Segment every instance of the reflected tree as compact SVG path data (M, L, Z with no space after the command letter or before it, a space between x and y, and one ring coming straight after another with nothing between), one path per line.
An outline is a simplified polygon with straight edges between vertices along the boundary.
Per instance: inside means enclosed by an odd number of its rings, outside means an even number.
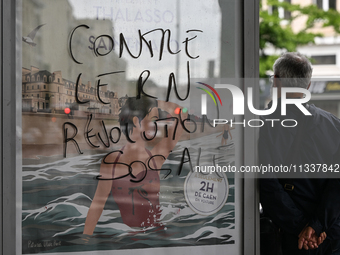
M261 2L260 11L260 77L268 77L268 71L272 69L273 64L279 55L273 55L268 53L268 49L273 49L275 53L288 51L293 52L297 50L297 47L315 43L315 38L325 36L320 32L325 27L332 27L335 35L340 33L340 13L334 9L330 8L326 11L315 5L302 6L297 4L292 4L287 0L269 0ZM297 26L301 27L298 31Z

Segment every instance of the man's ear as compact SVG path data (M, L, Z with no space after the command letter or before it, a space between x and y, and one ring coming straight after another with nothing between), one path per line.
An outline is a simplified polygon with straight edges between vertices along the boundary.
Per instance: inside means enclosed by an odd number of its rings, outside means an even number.
M133 120L133 124L136 128L137 127L139 126L140 128L140 125L138 117L134 116L132 122Z
M279 89L281 88L281 83L278 77L275 75L274 78L274 82L273 87L275 87Z
M311 82L310 82L307 88L307 90L310 88Z

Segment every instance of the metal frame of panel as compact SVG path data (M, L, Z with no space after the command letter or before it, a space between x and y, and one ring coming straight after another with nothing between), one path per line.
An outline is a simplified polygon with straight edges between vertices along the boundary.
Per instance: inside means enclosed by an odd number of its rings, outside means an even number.
M244 49L244 78L245 76L244 93L249 86L253 88L254 105L258 110L259 102L259 91L258 87L259 67L259 7L260 5L259 0L244 0ZM243 254L260 254L260 233L259 210L259 192L257 178L244 178L244 218L244 250ZM244 134L244 165L256 165L258 161L257 149L258 129L246 127ZM248 111L245 111L245 119L254 119L257 117Z
M21 153L20 140L17 135L20 135L21 119L21 96L19 83L21 79L21 75L18 69L21 64L20 47L21 44L20 29L17 24L20 18L17 7L20 2L7 0L2 0L1 3L1 100L1 171L0 179L1 195L1 235L1 254L15 254L20 251L21 243L17 231L17 223L20 218L20 211L17 210L17 195L21 195L19 193L21 185L16 178L20 178L17 173L21 166L20 156L17 152Z

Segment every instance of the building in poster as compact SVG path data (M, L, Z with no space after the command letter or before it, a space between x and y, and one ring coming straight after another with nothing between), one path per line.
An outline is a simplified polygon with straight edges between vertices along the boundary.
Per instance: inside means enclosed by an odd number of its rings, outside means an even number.
M98 92L98 88L93 87L90 82L83 84L80 78L78 86L77 83L63 78L61 71L56 71L52 73L46 70L40 70L37 68L32 66L30 70L23 67L22 85L23 112L30 112L63 113L65 108L70 108L72 111L72 115L78 116L83 112L96 113L100 113L112 115L117 115L119 111L119 101L116 93L109 90L105 87ZM101 104L98 99L98 97L106 103L107 104ZM79 102L88 102L84 104L80 104L76 101L78 97ZM78 91L78 95L76 97L76 90Z

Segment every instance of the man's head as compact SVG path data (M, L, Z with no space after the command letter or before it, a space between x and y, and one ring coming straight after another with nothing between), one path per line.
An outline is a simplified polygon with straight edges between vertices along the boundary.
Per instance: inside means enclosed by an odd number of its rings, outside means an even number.
M133 129L134 126L135 128L134 121L134 117L138 118L140 124L143 119L147 116L154 107L158 107L158 105L157 100L147 97L142 97L139 99L134 98L136 97L130 97L126 100L125 104L121 107L119 117L121 131L127 136L127 134L131 134Z
M303 88L308 89L311 80L312 74L312 67L310 61L304 56L298 53L287 52L289 53L285 53L278 58L273 65L274 75L275 78L279 78L280 86L283 87L299 87Z

